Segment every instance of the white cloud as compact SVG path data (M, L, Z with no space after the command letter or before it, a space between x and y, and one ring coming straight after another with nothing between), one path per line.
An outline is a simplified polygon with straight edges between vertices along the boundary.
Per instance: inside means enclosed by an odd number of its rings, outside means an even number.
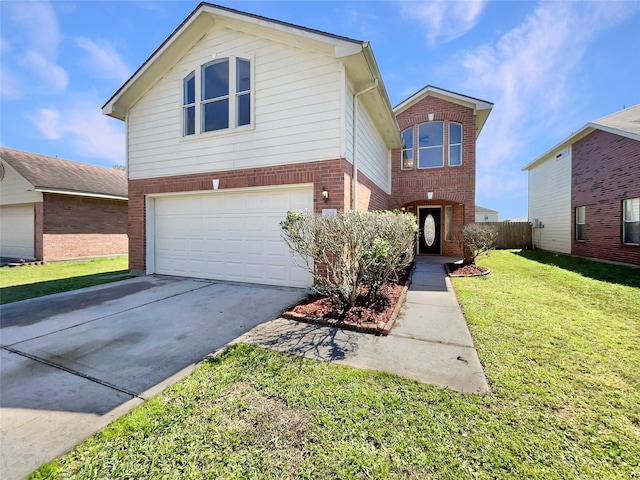
M506 33L494 44L483 45L466 55L463 64L467 80L465 89L495 103L494 109L478 142L478 151L483 153L478 163L478 190L496 193L512 191L518 187L515 179L505 173L504 165L515 160L525 164L518 156L526 144L534 142L537 135L562 122L567 122L577 83L575 74L590 43L602 31L615 25L638 9L629 2L549 2L540 4L518 27ZM523 176L521 188L526 189L526 182ZM546 146L541 146L539 154L544 152Z
M124 129L115 123L116 121L103 115L100 107L97 103L87 100L80 100L65 108L43 108L28 116L38 129L48 140L70 141L77 153L84 156L107 159L112 163L125 163L125 140Z
M22 65L30 70L44 81L55 91L60 91L65 90L68 85L68 77L66 71L54 62L47 59L37 52L32 50L29 50L21 61Z
M2 44L3 56L3 69L12 64L22 66L44 82L47 92L65 90L68 84L68 77L66 71L57 63L60 44L62 39L54 9L49 2L7 2L6 7L7 16L12 24L11 30L14 34L10 50L7 42L3 40ZM29 77L18 79L18 68L8 78L13 81L8 88L2 87L4 98L22 98L32 87Z
M31 48L38 51L43 56L49 58L53 58L57 56L58 52L58 48L62 38L55 13L52 6L49 2L32 1L27 3L23 2L7 2L7 8L11 20L20 28L23 33L23 37Z
M21 87L21 83L16 76L7 66L4 65L0 70L0 97L3 100L19 100L23 95Z
M60 114L57 110L45 108L38 110L37 114L30 115L29 117L36 126L44 135L46 139L52 140L56 140L62 137L60 122Z
M130 76L131 72L113 46L109 44L104 44L100 45L87 38L79 37L75 39L76 45L87 53L87 59L92 69L97 72L102 76L108 79L113 79L121 83L127 80Z
M486 0L459 1L441 0L426 2L402 1L401 11L405 17L417 20L423 24L426 29L426 34L429 45L434 47L439 39L443 44L463 35L474 27L486 5Z

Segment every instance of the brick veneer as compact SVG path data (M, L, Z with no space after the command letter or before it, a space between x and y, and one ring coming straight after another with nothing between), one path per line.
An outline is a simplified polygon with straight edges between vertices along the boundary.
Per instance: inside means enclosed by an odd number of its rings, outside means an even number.
M428 121L428 114L434 114L433 121L444 121L445 148L444 155L445 167L405 170L401 170L401 149L393 149L392 154L392 193L390 199L390 208L394 209L413 205L417 212L417 206L432 205L442 205L442 228L444 233L444 205L452 205L454 216L453 232L463 224L475 222L475 176L476 164L475 153L476 149L475 120L473 109L432 96L427 96L398 115L397 119L401 131ZM462 166L448 166L448 126L449 121L459 123L463 125ZM453 242L442 242L442 255L453 256L460 255L459 247ZM417 128L414 128L414 167L417 167L417 157L418 137ZM433 200L427 200L427 192L433 192Z
M40 253L39 258L47 260L82 257L91 257L115 254L126 254L128 249L127 228L127 201L119 200L45 193L42 203L36 204L36 254Z
M640 197L640 142L604 131L596 130L572 145L572 254L580 256L640 265L640 246L622 244L622 208L624 199ZM585 241L575 241L575 209L579 206L585 206Z
M219 179L219 189L244 188L267 186L292 185L309 183L313 184L314 212L319 213L324 209L348 210L351 202L351 179L352 166L345 158L322 161L268 167L143 179L129 180L129 218L128 222L129 246L129 262L131 270L146 271L145 204L145 195L213 190L212 179ZM363 210L384 209L388 208L388 195L363 174L359 171L358 176L359 189L358 193L359 203L358 207ZM326 203L322 198L322 187L328 188L330 198Z

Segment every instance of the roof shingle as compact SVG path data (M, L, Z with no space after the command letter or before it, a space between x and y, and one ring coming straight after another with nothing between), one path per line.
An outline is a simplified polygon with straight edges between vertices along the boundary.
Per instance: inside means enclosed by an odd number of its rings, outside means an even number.
M2 147L0 151L0 158L14 169L37 189L44 190L56 190L72 192L79 194L96 194L127 198L128 194L127 180L123 171L31 153Z

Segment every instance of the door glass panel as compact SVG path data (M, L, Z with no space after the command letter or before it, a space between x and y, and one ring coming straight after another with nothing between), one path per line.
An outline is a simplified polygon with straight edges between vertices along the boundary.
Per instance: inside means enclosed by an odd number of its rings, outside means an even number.
M423 228L425 240L425 242L430 248L434 244L436 233L435 228L436 228L434 219L432 215L429 213L425 219Z

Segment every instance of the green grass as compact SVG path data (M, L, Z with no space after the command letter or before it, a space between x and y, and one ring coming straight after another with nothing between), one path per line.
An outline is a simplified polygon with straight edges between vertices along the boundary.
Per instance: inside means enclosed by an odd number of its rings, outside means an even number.
M312 361L244 345L236 345L177 384L130 412L65 456L40 468L31 478L164 478L269 479L273 478L332 479L505 479L627 479L640 477L640 271L540 253L499 251L479 262L493 269L488 277L454 279L493 391L489 396L462 394L392 376Z
M0 304L4 304L36 297L73 290L129 278L128 262L127 257L111 257L84 261L64 262L54 262L41 265L27 265L16 267L5 266L0 268Z

